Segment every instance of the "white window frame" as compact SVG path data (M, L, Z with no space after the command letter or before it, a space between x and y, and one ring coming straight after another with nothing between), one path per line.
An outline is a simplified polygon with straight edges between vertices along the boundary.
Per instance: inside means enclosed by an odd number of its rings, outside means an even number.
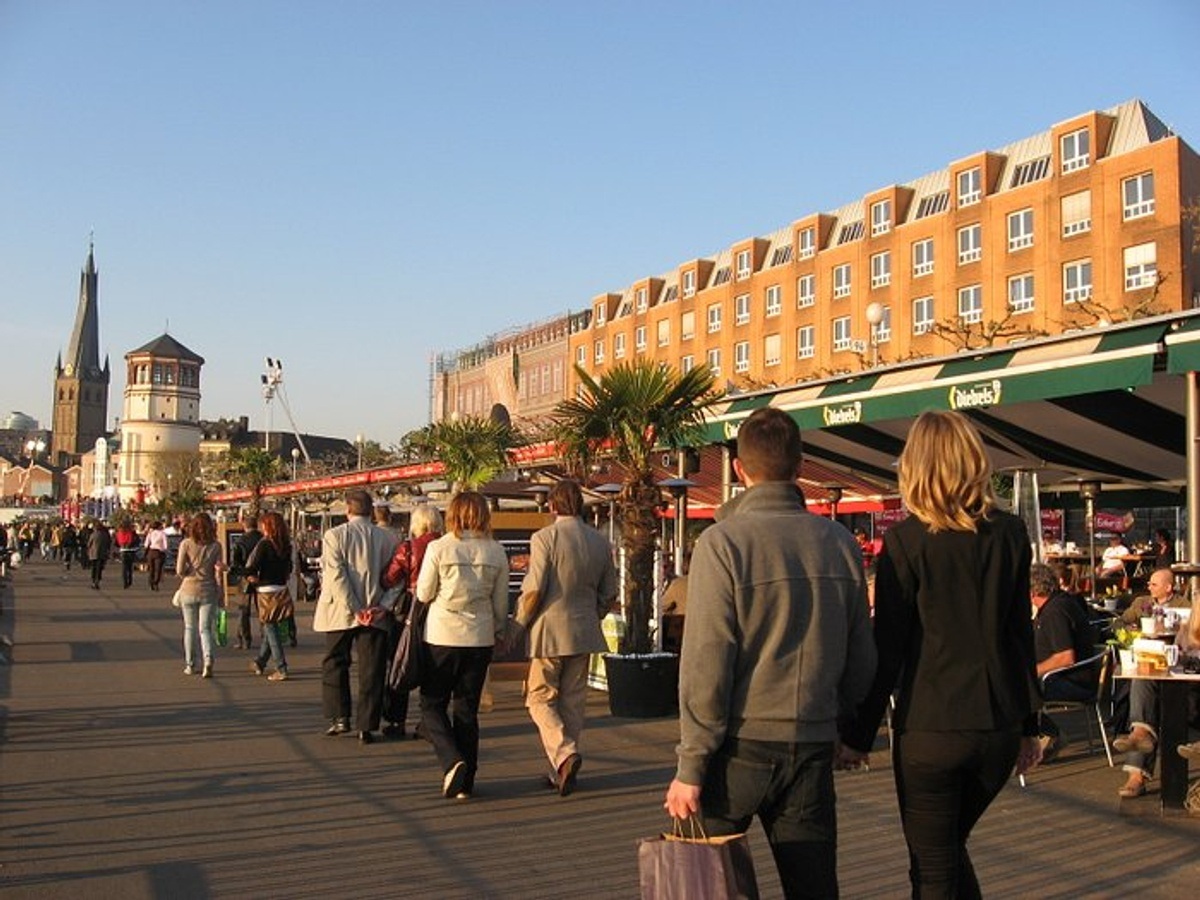
M774 334L766 335L763 340L763 363L764 367L776 366L780 364L782 355L782 342L780 334L776 333Z
M846 297L850 295L852 290L852 271L850 263L843 263L834 267L833 272L833 298L838 299Z
M913 242L912 251L913 277L921 277L934 273L934 240L930 237Z
M682 294L684 298L689 298L695 295L696 289L696 274L694 270L686 270L683 274Z
M1125 292L1153 287L1157 282L1157 253L1156 242L1148 242L1124 248L1123 253L1123 267Z
M873 237L888 233L892 226L892 204L890 199L884 199L871 204L871 231Z
M605 325L606 306L605 302L596 305L594 312L593 323L594 327L599 327Z
M930 332L935 322L934 315L934 300L933 296L918 297L912 301L912 330L914 335L922 335Z
M1035 307L1035 285L1033 273L1023 273L1008 278L1007 289L1008 307L1015 314L1033 313Z
M882 316L880 323L874 327L874 339L877 344L889 343L892 335L891 322L891 309L890 305L883 305Z
M796 332L797 336L797 359L812 359L815 355L815 327L811 324L798 327Z
M1008 251L1014 252L1031 247L1034 241L1034 232L1033 209L1030 207L1008 214L1007 219Z
M626 350L626 337L625 333L619 333L613 336L613 354L614 360L624 359Z
M957 176L957 207L963 207L973 205L981 201L982 193L982 173L980 167L974 167L959 172Z
M722 305L719 303L712 303L707 308L707 333L711 334L719 332L722 326Z
M1087 127L1062 135L1060 142L1061 172L1064 174L1085 168L1090 164L1090 136Z
M586 344L579 344L576 349L576 363L580 366L587 366L587 358L588 349Z
M815 303L815 276L812 274L797 277L797 308L804 308L813 306Z
M1153 215L1155 210L1155 194L1154 173L1150 171L1122 180L1122 195L1123 217L1126 221ZM1131 198L1131 188L1133 194Z
M681 313L681 340L692 340L695 336L695 310L689 310Z
M648 307L648 295L647 288L642 287L637 289L636 293L635 306L636 312L641 313L646 311Z
M811 227L800 230L799 235L799 251L798 255L800 259L808 259L813 257L816 253L815 234L815 229Z
M750 294L738 294L734 299L735 305L735 325L743 325L749 323L751 315L750 306Z
M596 364L599 365L603 364L605 360L605 341L603 339L595 341L593 351L593 356Z
M782 314L782 295L781 286L777 284L766 287L765 295L765 316L768 318L776 317Z
M831 323L832 337L832 348L834 352L838 352L850 350L853 342L851 316L841 316L833 319Z
M1062 236L1066 238L1091 231L1091 205L1090 201L1091 193L1089 189L1062 196L1060 203L1060 214L1062 222ZM1073 206L1081 208L1086 205L1088 215L1071 218L1072 215L1076 215L1072 210Z
M1092 297L1092 263L1090 258L1069 261L1063 265L1063 303L1067 304L1085 301Z
M751 253L749 249L744 249L737 252L735 262L735 279L740 281L750 278L752 273L751 262Z
M680 364L681 373L685 374L691 371L694 367L694 356L691 354L686 354L681 357Z
M982 256L982 223L975 223L958 229L957 234L958 264L963 265L979 261ZM964 250L964 238L969 239L971 245Z
M709 348L706 354L706 361L709 368L714 376L719 376L721 372L721 352L720 348Z
M890 251L883 251L870 257L871 269L871 289L877 289L889 285L891 278Z
M957 309L959 321L963 324L971 324L983 322L982 288L980 284L974 284L959 289L957 297ZM964 300L971 300L969 306L964 304Z
M656 341L658 347L666 347L670 345L671 339L671 335L670 320L665 318L658 321L656 328Z
M640 325L635 328L634 337L634 346L636 352L641 353L647 349L647 335L645 325Z

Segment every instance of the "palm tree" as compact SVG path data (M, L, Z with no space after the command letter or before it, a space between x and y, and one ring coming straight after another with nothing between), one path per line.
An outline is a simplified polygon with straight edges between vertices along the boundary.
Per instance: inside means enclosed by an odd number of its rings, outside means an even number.
M491 480L509 466L507 451L519 442L519 436L510 423L499 419L468 416L435 422L406 437L407 444L418 452L442 462L453 493L466 489L474 489Z
M697 367L685 373L667 365L641 358L613 367L597 381L579 366L575 368L582 385L578 397L561 402L551 416L556 436L567 459L585 463L596 454L609 455L623 469L624 479L617 503L625 560L625 589L628 622L622 652L646 653L651 651L650 620L653 609L654 554L659 530L656 514L662 495L653 478L653 455L656 449L684 447L698 443L705 410L718 399L712 373L707 367Z

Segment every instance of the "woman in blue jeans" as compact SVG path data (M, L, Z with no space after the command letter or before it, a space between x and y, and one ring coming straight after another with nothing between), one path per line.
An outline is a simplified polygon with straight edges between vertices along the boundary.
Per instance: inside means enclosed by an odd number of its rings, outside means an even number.
M198 513L187 525L187 535L179 546L175 572L182 580L177 596L184 623L183 645L185 658L184 674L193 675L196 667L195 649L197 630L203 663L202 677L211 679L213 671L213 649L215 642L212 629L215 612L221 599L221 574L224 570L220 545L217 541L213 520L206 513Z
M288 666L280 633L285 622L294 615L294 604L288 588L288 582L292 569L292 548L286 523L279 512L268 512L258 519L262 534L244 567L247 581L255 586L253 598L262 628L263 640L260 652L250 666L255 675L262 675L269 660L274 659L275 671L266 677L268 681L276 682L288 680Z

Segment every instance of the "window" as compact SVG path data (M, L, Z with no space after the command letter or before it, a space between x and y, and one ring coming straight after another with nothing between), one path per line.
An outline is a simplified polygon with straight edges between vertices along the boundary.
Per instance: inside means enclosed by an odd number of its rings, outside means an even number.
M632 310L632 303L630 298L626 298L622 300L613 320L622 318L629 315Z
M605 324L606 307L604 303L600 303L595 306L593 322L594 326L599 327Z
M678 298L679 286L677 285L669 285L666 289L661 300L663 304L673 302Z
M1156 245L1153 241L1124 249L1125 291L1134 290L1154 286L1157 280L1156 255Z
M1014 313L1025 313L1032 312L1034 308L1034 278L1032 274L1023 274L1008 278L1008 302L1010 310Z
M880 253L872 255L870 260L871 264L871 287L874 289L886 286L890 283L890 251L885 251Z
M832 323L833 351L842 351L850 349L851 345L851 320L849 316L842 316L834 319Z
M165 378L164 367L158 363L154 363L152 371L152 384L162 384ZM71 399L74 399L72 395Z
M1063 297L1064 303L1073 303L1088 300L1092 295L1092 268L1090 259L1067 262L1063 267Z
M614 359L620 359L624 358L626 349L626 335L622 333L614 335L613 342L613 351Z
M635 305L637 313L645 312L648 306L648 297L646 287L637 288Z
M694 296L696 288L696 274L694 270L688 270L683 273L683 295L685 299Z
M882 200L871 205L871 229L872 237L887 233L891 229L892 219L892 205L890 200Z
M847 263L836 266L833 271L833 295L834 299L842 298L848 296L851 292L851 265Z
M816 250L815 243L815 232L812 227L803 229L799 233L799 259L808 259L815 255Z
M712 286L714 287L722 285L730 281L731 275L731 269L727 266L722 266L717 272L712 281Z
M744 280L750 277L751 273L751 255L750 250L746 249L737 252L736 257L736 280Z
M1155 207L1154 180L1152 172L1143 174L1124 180L1122 185L1124 208L1124 219L1128 220L1154 214Z
M781 341L779 333L765 336L764 341L764 366L774 366L779 364L781 360Z
M781 289L779 285L771 285L766 289L765 296L765 313L766 317L772 317L780 315L782 306L782 300Z
M793 250L792 245L788 244L776 248L773 252L771 262L772 267L788 263L792 260L792 256Z
M864 225L862 221L858 221L842 227L839 233L838 244L844 244L852 241L859 240L863 237L864 229Z
M1008 248L1010 252L1030 247L1033 243L1033 209L1025 209L1008 215Z
M1060 203L1063 237L1069 237L1090 231L1091 225L1090 189L1079 192L1063 196Z
M714 376L719 376L721 371L721 350L717 348L707 350L707 364L709 368Z
M918 277L930 274L934 271L934 243L932 237L912 243L913 276Z
M1010 185L1011 189L1043 179L1047 176L1050 166L1050 157L1046 156L1017 165L1014 170Z
M587 362L587 350L586 345L581 345L576 348L576 363L580 366L586 366Z
M978 323L982 321L983 310L982 305L982 294L980 285L972 285L958 290L958 314L960 321L964 324Z
M932 295L914 300L912 306L913 311L912 318L914 335L922 335L927 333L931 330L934 323L934 304Z
M563 389L563 364L561 360L553 362L552 384L554 392L560 396Z
M915 218L920 219L932 215L944 212L949 208L949 191L945 190L938 193L924 197L919 201Z
M647 340L646 327L644 326L638 326L635 330L635 350L640 353L645 351L647 347Z
M1087 129L1082 129L1065 135L1061 139L1061 172L1065 174L1088 166L1090 158L1090 144L1089 133Z
M812 274L802 276L797 279L797 307L801 308L813 306L815 302L815 280Z
M743 294L735 297L735 325L742 325L748 323L750 319L750 294Z
M694 356L690 354L681 357L680 364L681 373L685 374L691 371L694 367Z
M958 229L958 261L959 265L980 261L982 253L982 236L981 225L977 223Z
M722 309L720 303L715 303L708 306L707 311L707 330L709 334L721 331L722 321Z
M681 317L681 340L693 340L695 333L695 312L690 310L683 313Z
M599 365L604 363L605 359L605 344L603 340L597 340L594 344L593 356L596 364Z
M815 354L814 325L806 325L797 328L797 355L799 359L809 359L814 357Z
M656 338L658 347L664 347L670 344L670 319L662 319L657 324L657 329Z
M890 341L891 335L891 306L883 306L883 315L881 321L875 328L875 339L876 343L886 343Z
M971 205L979 202L981 198L981 170L978 166L958 173L957 180L957 193L958 197L957 204L960 207Z
M547 394L550 390L550 368L549 364L543 364L541 371L541 394Z

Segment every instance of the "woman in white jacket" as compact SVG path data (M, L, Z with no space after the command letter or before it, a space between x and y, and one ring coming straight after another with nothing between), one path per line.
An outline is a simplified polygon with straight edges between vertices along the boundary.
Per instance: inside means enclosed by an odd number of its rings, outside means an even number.
M504 550L491 536L490 513L486 499L479 493L467 491L454 496L445 515L448 534L430 543L423 559L416 589L416 600L429 604L424 633L429 666L421 690L422 733L432 744L443 772L442 793L445 798L468 799L473 789L478 763L479 726L477 716L483 687L495 645L506 634L508 605L508 561Z

